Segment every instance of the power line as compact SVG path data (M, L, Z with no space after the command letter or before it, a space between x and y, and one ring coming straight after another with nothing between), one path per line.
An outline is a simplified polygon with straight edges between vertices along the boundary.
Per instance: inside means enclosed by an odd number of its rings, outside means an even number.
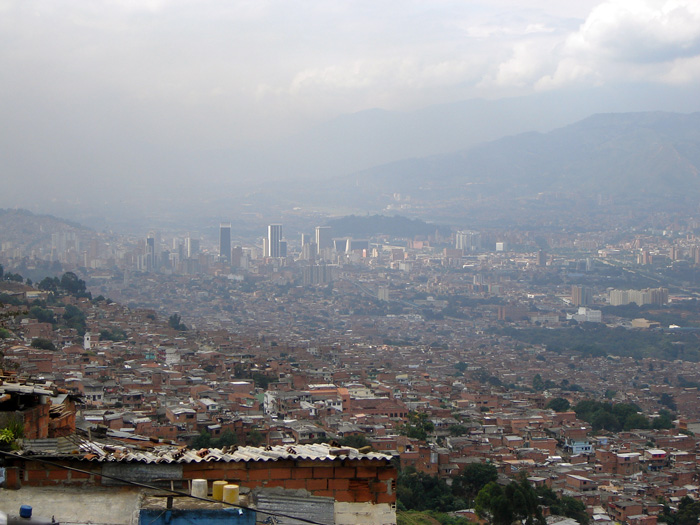
M221 504L232 507L278 517L291 519L306 523L313 525L327 525L327 524L300 517L273 511L264 511L243 505L196 496L189 493L168 488L159 487L140 482L129 480L115 476L103 474L97 474L104 478L113 480L139 487L157 491L165 491L174 495L184 497L188 497L200 501ZM49 460L33 456L23 456L0 450L0 455L13 458L38 462L50 466L90 475L97 475L93 472L57 463Z

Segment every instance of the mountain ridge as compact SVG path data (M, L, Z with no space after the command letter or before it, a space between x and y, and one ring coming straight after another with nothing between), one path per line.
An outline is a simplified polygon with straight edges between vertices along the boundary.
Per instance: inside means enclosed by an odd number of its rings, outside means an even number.
M671 196L679 192L667 191L674 186L692 185L690 188L678 188L682 194L700 195L699 179L700 167L700 113L682 114L663 112L651 113L597 114L570 125L546 133L530 132L506 137L449 154L403 160L378 166L353 174L350 185L341 176L333 181L341 186L363 188L365 193L384 192L418 194L426 191L464 191L467 186L479 187L480 192L512 193L518 189L520 196L551 191L595 191L616 195L656 192ZM635 180L633 173L640 175Z

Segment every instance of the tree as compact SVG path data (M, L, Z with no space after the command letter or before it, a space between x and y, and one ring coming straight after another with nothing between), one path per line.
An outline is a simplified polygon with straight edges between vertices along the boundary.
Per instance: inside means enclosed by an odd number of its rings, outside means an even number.
M39 306L33 306L29 311L29 316L36 319L41 323L50 323L55 324L56 322L53 311L48 309L43 308Z
M479 516L487 518L495 525L509 525L516 520L529 524L537 523L542 525L546 523L540 508L537 493L524 475L519 481L513 481L502 489L496 482L490 482L479 491L475 501L475 508Z
M124 341L127 337L125 332L120 328L116 327L112 329L102 329L100 332L100 339L103 340L120 341Z
M657 417L653 419L652 424L652 428L657 429L668 429L673 428L673 421L674 417L672 413L664 409L660 409Z
M187 326L181 322L181 316L176 313L170 316L168 322L169 326L174 329L180 331L187 331Z
M541 504L550 508L551 514L568 517L574 519L579 523L583 525L587 525L590 520L586 512L586 506L580 501L568 496L562 496L560 499L553 490L545 485L542 485L535 490Z
M586 525L589 521L589 517L586 511L586 507L584 503L570 496L562 496L555 506L550 509L553 513L575 519L579 524Z
M214 440L214 445L213 443L214 448L221 448L236 445L238 442L238 437L230 430L225 430L218 439Z
M80 335L84 335L86 328L86 315L80 309L73 305L66 305L63 317L64 323L67 327L76 329Z
M570 402L564 398L558 397L552 399L547 403L546 408L551 409L557 412L564 412L570 409Z
M687 496L684 496L679 504L678 511L675 516L676 525L696 525L700 516L700 502L696 502Z
M345 436L338 441L340 445L354 448L359 449L370 445L370 443L366 436L362 434L357 434L353 435Z
M34 348L54 351L57 349L51 340L45 338L37 337L39 338L34 338L31 342L30 346Z
M622 426L615 415L603 409L600 409L593 414L590 422L594 430L598 430L605 429L613 432L617 432L621 430Z
M497 480L498 474L496 467L494 465L485 463L469 463L464 470L453 479L452 490L455 495L470 500L474 498L484 486Z
M211 448L212 442L211 434L205 430L202 430L198 436L197 436L191 441L190 446L193 449Z
M643 429L648 429L650 425L648 419L642 414L635 413L629 415L626 419L623 428L624 430Z
M409 412L408 417L408 421L398 429L400 434L416 439L427 441L428 437L428 433L434 431L434 424L428 419L428 415L426 413L418 412Z
M446 481L417 471L412 467L408 467L399 473L397 481L397 498L399 502L399 506L405 509L424 510L437 510L443 512L451 511L462 506L463 502L456 501Z
M60 281L60 287L65 291L69 293L77 295L85 293L86 289L86 286L84 281L78 278L76 274L72 272L65 272Z
M541 391L545 390L545 384L540 374L539 373L534 376L532 383L532 386L535 391Z
M660 395L659 403L667 407L671 410L677 410L677 407L675 402L673 396L665 392Z
M49 292L56 292L61 283L57 277L44 277L37 286L39 290L43 290Z
M469 430L467 426L459 424L455 425L453 425L448 428L448 430L451 436L462 436L467 434Z
M252 446L260 446L264 441L264 436L256 429L252 429L246 436L246 443Z
M269 384L278 380L278 378L273 376L267 375L262 372L256 371L251 374L251 379L253 379L255 386L264 390L267 390Z
M475 501L475 509L479 517L487 519L495 525L510 525L515 520L511 503L506 498L500 486L495 482L490 482L479 491Z

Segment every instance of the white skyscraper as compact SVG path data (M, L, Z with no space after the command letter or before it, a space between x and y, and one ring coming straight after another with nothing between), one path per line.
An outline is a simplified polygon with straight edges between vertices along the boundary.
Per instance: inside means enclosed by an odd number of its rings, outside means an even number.
M267 256L272 257L281 257L282 225L280 224L272 224L268 226L267 245Z
M317 253L322 254L324 250L328 249L333 247L332 231L330 226L317 226L315 230L316 244Z

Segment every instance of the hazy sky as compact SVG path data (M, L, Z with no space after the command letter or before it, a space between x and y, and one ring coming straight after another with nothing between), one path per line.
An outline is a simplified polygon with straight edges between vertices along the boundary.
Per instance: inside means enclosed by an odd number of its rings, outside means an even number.
M341 114L372 108L411 110L432 104L482 97L492 99L624 82L629 90L657 84L700 87L700 3L696 0L562 0L414 1L118 0L0 0L0 156L10 177L27 172L27 162L49 177L48 162L63 176L71 171L84 181L88 171L119 156L140 158L133 145L166 153L179 148L230 148L253 139L279 136Z

